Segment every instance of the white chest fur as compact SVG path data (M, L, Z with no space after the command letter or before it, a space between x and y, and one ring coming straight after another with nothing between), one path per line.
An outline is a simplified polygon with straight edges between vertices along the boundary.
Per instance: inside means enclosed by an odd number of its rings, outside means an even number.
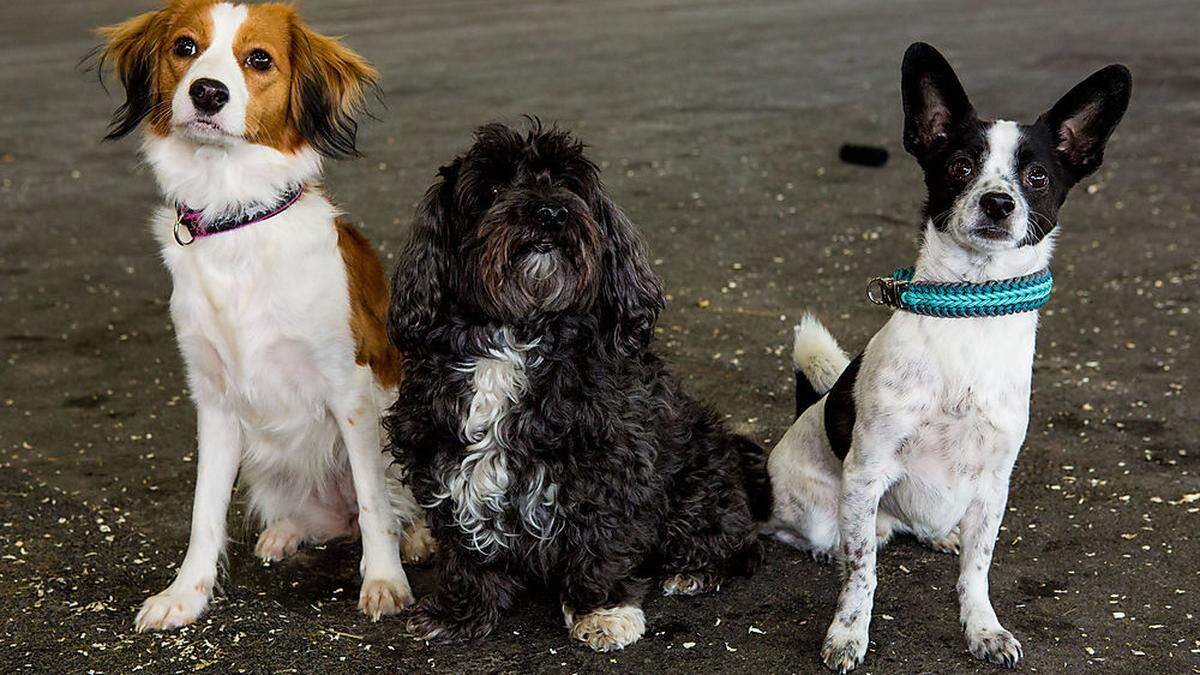
M898 312L873 340L863 364L860 415L877 420L890 420L897 425L896 431L906 439L897 456L895 471L902 476L884 500L889 508L915 526L925 525L932 532L946 531L955 524L979 490L1005 487L1027 428L1037 314L1031 313L980 319L937 319Z
M284 213L246 228L201 239L184 248L170 234L174 218L169 209L155 217L155 233L161 242L164 259L173 279L171 310L194 398L229 411L240 421L247 443L243 463L249 480L259 473L281 472L314 479L324 476L337 435L336 423L329 413L329 404L354 362L354 339L350 330L346 273L333 224L336 212L323 194L308 192Z
M453 503L456 521L472 548L490 558L523 530L540 540L548 540L556 534L555 513L557 485L548 481L544 466L537 466L525 485L514 484L517 479L512 456L511 431L514 409L526 392L529 369L537 366L538 358L529 356L533 344L517 344L508 330L500 330L488 356L475 359L460 369L469 376L470 398L465 402L460 434L466 445L460 465L443 478L443 491L437 495L437 503L449 498Z

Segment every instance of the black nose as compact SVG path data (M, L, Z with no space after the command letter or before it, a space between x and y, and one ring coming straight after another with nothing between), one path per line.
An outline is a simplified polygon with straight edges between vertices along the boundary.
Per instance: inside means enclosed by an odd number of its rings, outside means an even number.
M189 95L195 108L202 113L210 115L217 113L229 101L229 89L221 82L207 78L201 78L194 81L189 88Z
M562 226L566 221L568 211L566 207L552 206L541 206L535 213L535 218L539 225L546 226Z
M1010 195L998 192L989 192L984 194L980 198L980 205L985 214L994 221L998 221L1009 215L1015 209L1015 201Z

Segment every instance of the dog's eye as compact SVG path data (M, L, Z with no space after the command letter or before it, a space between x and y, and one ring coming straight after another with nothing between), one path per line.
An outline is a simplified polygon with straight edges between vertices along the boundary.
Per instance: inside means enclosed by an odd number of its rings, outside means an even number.
M261 49L254 49L246 58L246 65L260 72L264 72L270 69L272 65L272 59L268 53Z
M949 167L949 175L954 179L960 181L967 180L973 174L974 168L973 163L967 158L961 157L954 160Z
M1025 180L1028 185L1033 188L1044 188L1049 182L1049 176L1043 167L1035 164L1028 167L1025 172Z
M194 56L197 52L197 46L194 40L189 37L180 37L175 42L173 48L173 52L176 56L183 57L189 57Z
M490 188L490 193L492 197L498 196L500 189L500 185L492 185Z

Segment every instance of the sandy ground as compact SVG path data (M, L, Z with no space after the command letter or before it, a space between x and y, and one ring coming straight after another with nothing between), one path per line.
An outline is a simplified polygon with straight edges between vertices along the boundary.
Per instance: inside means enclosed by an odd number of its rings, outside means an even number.
M360 136L368 159L329 166L330 189L389 258L403 239L416 198L479 123L533 113L575 128L589 141L616 198L643 228L671 298L657 342L697 393L725 411L733 424L768 443L786 428L793 405L785 348L792 323L805 306L820 312L848 348L857 349L887 316L862 295L865 280L912 260L921 192L919 172L899 146L898 62L907 43L922 38L945 48L981 111L1029 121L1086 74L1111 61L1125 61L1135 73L1135 99L1101 172L1076 191L1065 210L1056 264L1057 292L1042 319L1029 440L1019 461L991 580L997 612L1025 644L1025 670L1044 672L1200 672L1200 494L1197 388L1197 190L1200 186L1200 85L1195 2L1009 2L971 10L952 2L697 2L513 3L308 0L308 15L319 29L340 34L383 70L386 104ZM132 141L100 144L108 112L117 101L75 65L94 43L87 29L153 6L148 1L7 2L0 6L0 664L0 670L85 671L456 671L812 672L837 589L837 571L775 544L761 573L701 599L649 598L647 636L626 652L599 656L569 642L552 599L532 596L489 640L467 646L429 647L409 640L397 619L371 625L357 611L356 545L331 546L265 569L250 554L251 531L231 543L225 592L197 625L169 634L136 635L129 629L139 601L168 583L185 547L194 469L194 420L166 309L170 285L142 223L158 196ZM968 655L956 620L954 560L903 541L884 551L867 672L991 672ZM844 140L880 144L894 152L885 169L840 165L835 151ZM431 588L428 570L411 570L419 594Z

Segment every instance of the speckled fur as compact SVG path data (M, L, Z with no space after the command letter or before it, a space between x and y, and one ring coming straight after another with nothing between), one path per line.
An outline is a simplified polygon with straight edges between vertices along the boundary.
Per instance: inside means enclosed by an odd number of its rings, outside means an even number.
M866 655L874 591L877 547L896 533L911 533L935 549L961 552L959 585L960 617L972 655L1012 668L1022 656L1021 644L999 623L988 595L988 572L1007 499L1009 479L1027 430L1037 315L1036 311L991 318L942 319L898 311L867 344L853 388L854 424L849 452L841 463L833 453L826 430L826 409L833 399L824 395L803 412L771 453L768 465L775 497L774 513L765 529L784 542L843 563L843 586L822 650L825 666L843 673L858 666ZM950 67L931 46L916 44L906 53L904 71L906 146L924 167L930 194L916 270L916 279L978 282L1030 274L1049 265L1059 207L1072 184L1098 166L1104 144L1128 103L1128 71L1112 65L1082 83L1033 126L978 120ZM820 325L808 319L797 328L794 361L803 383L820 395L832 387L831 367L846 368L847 358ZM1013 208L1001 218L982 207L988 193L1010 196ZM964 160L970 163L965 177L945 175ZM1043 186L1032 167L1044 170L1050 181Z

